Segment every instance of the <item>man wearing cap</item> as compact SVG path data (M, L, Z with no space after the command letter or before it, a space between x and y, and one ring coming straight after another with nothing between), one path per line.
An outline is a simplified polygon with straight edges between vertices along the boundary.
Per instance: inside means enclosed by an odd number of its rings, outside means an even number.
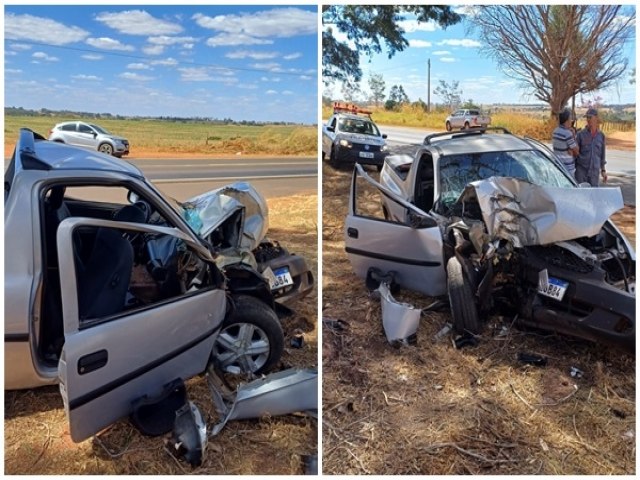
M575 177L575 158L578 154L578 147L574 138L574 134L570 127L572 122L572 115L570 110L565 108L558 116L559 120L559 126L553 131L552 138L552 144L554 152L565 168L572 177Z
M605 136L599 128L599 122L598 113L596 109L591 108L586 111L587 125L577 133L576 140L579 150L579 154L576 160L576 169L575 178L578 183L582 183L586 182L595 187L599 186L599 177L602 176L603 183L607 182L605 151Z

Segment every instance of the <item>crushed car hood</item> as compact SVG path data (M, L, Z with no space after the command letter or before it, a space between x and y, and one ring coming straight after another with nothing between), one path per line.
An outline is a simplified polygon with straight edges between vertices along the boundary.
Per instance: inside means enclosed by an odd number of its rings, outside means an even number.
M227 219L240 210L244 210L242 228L242 235L240 236L238 248L254 250L265 236L268 229L268 207L265 199L252 185L246 182L238 182L201 194L186 201L181 204L181 214L200 237L205 238L224 223Z
M509 241L516 247L535 245L544 245L598 234L604 224L612 214L624 206L620 188L565 188L541 186L519 179L507 177L492 177L487 179L473 182L467 185L457 202L467 202L477 199L489 235L495 238L502 238Z

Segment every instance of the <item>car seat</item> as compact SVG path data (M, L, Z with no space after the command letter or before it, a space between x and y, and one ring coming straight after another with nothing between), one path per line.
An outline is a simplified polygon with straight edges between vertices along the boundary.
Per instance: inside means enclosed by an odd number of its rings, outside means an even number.
M77 276L78 288L78 305L80 319L98 318L118 313L124 309L126 297L130 282L133 265L133 248L127 239L123 237L119 231L107 228L99 228L96 234L95 243L87 261L79 271Z

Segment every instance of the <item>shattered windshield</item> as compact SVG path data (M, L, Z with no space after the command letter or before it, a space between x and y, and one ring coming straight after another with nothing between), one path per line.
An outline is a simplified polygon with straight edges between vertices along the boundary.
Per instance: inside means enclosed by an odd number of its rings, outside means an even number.
M471 182L495 176L522 179L541 186L562 187L570 187L574 185L561 170L540 152L533 150L522 150L518 151L505 151L451 155L442 157L439 164L440 168L440 193L439 200L440 206L449 209L457 200L466 186Z

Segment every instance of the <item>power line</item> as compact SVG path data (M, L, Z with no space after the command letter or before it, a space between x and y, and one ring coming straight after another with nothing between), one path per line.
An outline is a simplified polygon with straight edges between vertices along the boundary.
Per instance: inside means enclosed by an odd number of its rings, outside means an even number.
M152 62L156 61L153 57L137 55L108 51L104 51L78 47L64 46L50 44L30 41L19 41L9 40L9 42L61 49L101 55L109 55L118 57L127 58ZM232 67L189 61L175 60L177 64L204 67L220 70L226 70L250 72L255 72L265 74L274 74L288 76L294 76L309 75L311 74L300 72L296 73L283 71L277 71L266 69L236 67Z

